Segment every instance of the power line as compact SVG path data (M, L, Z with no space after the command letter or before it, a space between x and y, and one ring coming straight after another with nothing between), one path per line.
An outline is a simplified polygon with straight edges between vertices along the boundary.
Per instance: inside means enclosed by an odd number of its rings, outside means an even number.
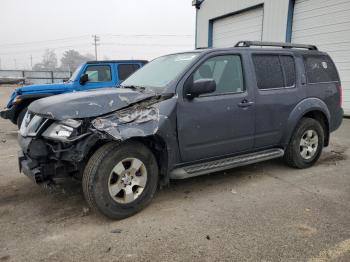
M12 52L0 53L0 55L6 55L21 54L25 54L37 52L43 52L43 51L48 48L39 48L35 49L31 49L23 51L19 51L15 52L15 51ZM91 44L87 43L86 44L82 44L72 45L62 46L51 48L48 49L54 50L59 49L60 49L76 47L87 46Z
M193 37L193 35L189 35L171 34L113 34L109 36L118 37Z
M100 45L107 45L124 46L156 46L173 47L188 47L193 46L192 43L186 44L164 44L148 43L150 44L144 43L137 44L133 43L122 43L110 42L106 42L108 43L103 43Z
M62 38L46 40L35 41L15 43L0 44L1 49L2 48L12 48L25 45L40 44L46 44L51 42L66 41L71 41L76 39L80 39L89 37L89 35L80 35L82 36L70 37ZM183 34L185 35L177 34L103 34L104 36L117 37L132 37L136 38L145 37L149 38L150 37L171 37L169 38L177 37L181 37L188 38L193 37L193 35L189 35Z
M75 39L79 39L89 37L89 35L82 35L84 36L71 37L55 39L47 40L34 41L30 42L14 43L1 44L0 47L4 47L9 46L11 47L21 45L26 45L42 43L52 42L63 41L71 40Z

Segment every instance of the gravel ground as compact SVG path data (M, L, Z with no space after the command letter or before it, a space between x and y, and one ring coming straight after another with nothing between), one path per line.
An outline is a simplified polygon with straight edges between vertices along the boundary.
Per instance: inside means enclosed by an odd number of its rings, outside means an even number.
M18 171L17 158L16 127L7 121L0 119L0 262L5 261L311 261L350 261L350 162L350 120L345 120L341 128L332 135L330 147L324 150L322 157L315 167L304 170L289 169L279 160L270 161L227 171L181 181L172 182L170 186L158 192L150 206L135 216L121 221L112 221L89 211L83 198L79 183L68 182L55 190L48 190L34 184ZM13 87L0 87L0 105L4 105Z

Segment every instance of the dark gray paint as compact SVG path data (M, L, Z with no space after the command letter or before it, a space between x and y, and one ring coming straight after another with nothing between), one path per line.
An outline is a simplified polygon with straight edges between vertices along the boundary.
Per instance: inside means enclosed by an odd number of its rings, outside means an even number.
M186 71L166 87L163 95L147 94L125 89L110 89L61 95L40 100L32 104L30 111L46 115L52 119L61 120L67 118L83 118L87 127L85 131L92 133L73 144L61 145L69 149L56 155L55 158L67 160L66 165L71 161L70 169L79 168L82 160L97 141L124 141L130 139L139 139L156 143L160 152L160 159L159 164L166 183L170 171L178 168L243 154L247 154L271 148L285 149L300 118L310 111L318 112L324 116L328 122L329 131L333 131L341 125L343 111L339 105L339 82L316 84L307 84L302 57L305 54L325 54L318 51L306 51L290 49L230 48L226 49L214 49L202 51L196 60L190 65ZM209 95L192 99L187 98L183 92L185 81L204 61L210 57L226 54L240 54L242 59L246 92L241 93L221 95ZM289 54L295 57L297 80L296 86L288 89L258 90L252 61L251 57L252 53L274 53ZM127 115L137 116L131 120L121 120L120 116ZM250 105L246 107L239 106L245 99ZM44 160L41 165L47 164ZM113 105L108 104L113 100Z
M109 113L128 106L128 105L153 97L155 93L142 93L134 91L130 89L122 88L106 88L108 89L70 93L53 96L34 101L29 107L29 111L38 114L44 115L45 117L57 120L62 120L70 118L80 118L95 117Z

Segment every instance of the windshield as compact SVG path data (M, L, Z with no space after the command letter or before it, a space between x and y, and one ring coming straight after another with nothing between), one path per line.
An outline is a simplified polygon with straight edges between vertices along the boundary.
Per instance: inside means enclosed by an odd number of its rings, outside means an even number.
M122 83L122 87L134 86L135 87L144 87L146 90L149 89L158 93L163 91L168 84L172 81L176 79L186 68L199 54L197 51L192 53L186 53L169 55L157 58L146 65L137 71L128 78Z
M81 66L77 66L79 67L77 68L69 79L68 81L70 82L76 80L77 77L83 65L79 65Z

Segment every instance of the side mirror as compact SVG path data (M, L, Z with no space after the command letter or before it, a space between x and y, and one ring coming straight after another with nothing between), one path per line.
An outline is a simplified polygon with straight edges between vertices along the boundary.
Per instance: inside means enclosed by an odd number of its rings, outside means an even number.
M79 81L81 85L83 85L87 82L88 82L89 79L88 74L83 74L82 76L81 74L80 80L81 81Z
M211 93L216 91L216 83L214 79L208 79L203 79L197 80L190 84L187 88L186 92L186 96L190 98L198 97L199 95L204 94Z

